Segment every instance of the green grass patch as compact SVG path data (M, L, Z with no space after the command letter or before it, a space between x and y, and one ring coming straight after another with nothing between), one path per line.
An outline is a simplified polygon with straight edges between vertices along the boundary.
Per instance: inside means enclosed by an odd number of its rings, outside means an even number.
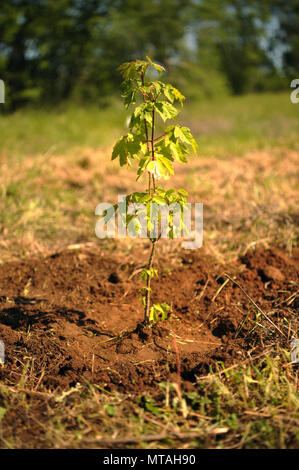
M183 113L181 119L189 124L197 139L200 155L213 155L217 157L224 157L232 155L241 155L252 150L283 146L298 150L299 106L291 103L289 93L264 93L224 98L220 98L209 102L191 103Z
M125 114L121 108L120 103L116 101L107 107L102 108L98 106L78 107L71 104L67 104L56 109L42 109L26 108L9 115L0 115L0 132L2 136L2 152L7 153L15 158L27 155L50 153L59 154L67 152L75 147L93 147L104 146L111 143L119 133L118 129L125 125Z
M289 93L284 93L273 93L253 94L236 97L221 97L217 100L196 102L186 102L186 106L180 117L180 121L190 126L199 141L199 155L214 155L220 157L273 146L287 146L298 150L299 106L291 103ZM104 108L97 106L80 107L70 104L61 105L56 109L37 109L29 108L18 111L10 115L0 115L0 131L2 139L2 152L12 155L14 158L32 154L49 152L58 154L71 151L75 147L96 147L110 144L124 131L127 114L122 108L120 100L115 100Z

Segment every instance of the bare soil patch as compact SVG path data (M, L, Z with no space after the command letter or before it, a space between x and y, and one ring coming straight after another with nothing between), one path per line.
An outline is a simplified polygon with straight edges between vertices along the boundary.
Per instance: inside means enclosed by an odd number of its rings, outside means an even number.
M192 389L197 378L207 373L220 360L225 368L245 358L249 349L263 349L263 337L268 339L279 334L264 317L257 318L257 311L234 283L226 281L225 273L235 277L250 296L278 327L286 331L285 326L295 319L296 299L291 295L296 292L298 280L297 270L299 250L293 250L292 257L277 249L249 251L228 266L221 265L201 250L194 252L182 252L172 272L160 270L160 278L153 282L153 302L167 302L172 305L173 312L167 321L160 322L150 329L141 325L143 314L137 291L141 286L139 268L140 260L120 255L107 257L99 250L83 246L78 249L67 249L44 258L32 258L19 262L12 262L0 265L0 338L5 342L6 354L5 365L0 368L0 380L11 385L20 382L25 366L30 367L29 375L33 390L48 390L73 386L86 380L108 390L116 390L135 393L157 388L160 382L177 380L178 360L180 364L182 387ZM179 351L179 358L175 351L175 342Z

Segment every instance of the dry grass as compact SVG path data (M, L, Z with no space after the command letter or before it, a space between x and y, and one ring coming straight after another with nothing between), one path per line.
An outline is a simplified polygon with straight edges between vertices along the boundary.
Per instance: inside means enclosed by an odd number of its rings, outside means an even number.
M111 146L103 149L78 149L73 155L40 155L12 163L9 158L3 160L0 187L2 193L0 219L0 258L2 262L36 253L43 254L60 249L68 244L87 242L99 243L94 234L94 227L97 219L93 212L98 203L105 201L116 203L118 194L127 194L135 190L143 190L143 181L136 182L134 170L124 170L120 173L116 162L110 162ZM297 242L298 230L298 187L297 170L299 162L299 152L288 149L270 149L248 153L242 157L229 157L225 159L192 157L188 165L178 165L172 183L174 187L183 187L188 189L191 201L204 203L204 250L222 261L233 259L250 248L259 245L266 247L276 245L285 249L290 253ZM132 244L129 239L119 245L128 249ZM176 248L178 244L166 244L169 249ZM107 248L115 242L104 242Z
M298 387L298 373L292 371L287 350L279 350L279 356L269 357L274 348L266 348L263 355L255 356L253 351L249 351L247 361L225 370L219 362L208 376L199 378L196 392L184 392L180 397L175 383L161 383L159 392L154 396L143 394L138 397L108 392L95 385L87 383L80 384L66 392L40 392L30 386L30 358L26 363L18 385L14 386L0 385L0 438L2 448L142 448L151 449L184 448L297 448L299 441L298 427L299 423L299 409L296 391Z

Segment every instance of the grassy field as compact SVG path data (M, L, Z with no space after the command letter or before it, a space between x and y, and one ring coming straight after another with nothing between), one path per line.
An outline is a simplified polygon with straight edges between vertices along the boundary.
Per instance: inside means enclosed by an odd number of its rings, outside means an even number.
M0 383L0 441L3 448L31 447L164 448L299 448L299 432L298 369L290 364L290 352L282 338L270 336L265 342L263 355L249 351L246 359L228 369L216 362L209 374L199 379L196 391L184 391L182 397L175 386L162 383L156 394L143 394L137 397L104 390L96 384L85 383L68 391L51 391L31 386L31 362L24 359L23 373L17 383ZM135 246L143 243L126 240L121 242L96 240L94 233L96 204L103 201L115 202L117 194L142 189L142 182L136 182L132 170L121 170L110 158L113 141L124 132L126 115L119 102L103 109L97 107L79 108L67 105L58 110L22 110L8 116L0 115L1 148L0 153L0 264L33 256L43 257L74 244L91 244L108 254L118 250L122 255L134 257ZM191 200L204 202L204 253L212 256L220 263L231 262L255 247L263 248L277 247L291 256L298 243L298 221L299 105L291 104L288 93L226 98L219 101L186 104L179 120L192 129L199 146L198 155L193 155L186 168L178 167L172 183L189 191ZM13 410L18 410L20 432L16 433ZM289 308L294 308L298 296L298 292L290 300ZM297 322L288 325L289 331L296 334ZM176 246L165 249L174 257ZM42 440L36 437L42 429Z
M298 149L298 127L299 115L298 106L291 103L289 93L268 93L226 98L206 102L186 103L183 111L180 115L180 119L185 125L189 125L198 140L200 156L210 156L225 157L229 155L239 155L250 150L263 149L275 146L286 146L292 149ZM125 122L128 115L119 101L115 100L104 108L98 106L78 107L68 104L62 105L57 109L33 109L22 110L8 116L0 115L1 153L16 159L37 154L62 154L71 152L76 148L88 147L95 148L111 144L118 135L122 134L125 127Z

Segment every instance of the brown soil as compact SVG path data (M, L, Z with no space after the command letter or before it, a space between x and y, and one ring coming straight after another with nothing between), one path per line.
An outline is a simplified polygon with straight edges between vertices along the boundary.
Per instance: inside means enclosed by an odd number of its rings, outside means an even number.
M149 328L141 324L143 313L138 294L140 286L140 263L129 257L107 257L101 251L82 246L77 249L68 249L42 259L32 259L0 265L0 338L5 342L6 354L5 364L0 370L0 379L11 384L19 383L27 361L30 361L30 377L32 387L42 389L64 388L86 380L107 389L138 393L157 386L161 381L177 381L177 368L180 363L182 384L186 388L191 388L197 377L207 373L217 360L228 366L245 358L249 348L258 348L262 337L256 342L256 330L271 337L279 334L263 316L257 320L265 326L252 330L257 311L238 287L230 281L217 293L226 279L225 273L236 276L236 280L276 325L284 329L284 318L290 320L296 306L294 302L289 306L287 300L296 289L297 276L296 267L299 251L294 250L291 258L277 249L247 253L231 266L222 266L201 251L182 253L171 273L160 268L160 279L153 282L153 302L167 301L174 309L169 319ZM176 352L176 344L179 351L179 358Z

